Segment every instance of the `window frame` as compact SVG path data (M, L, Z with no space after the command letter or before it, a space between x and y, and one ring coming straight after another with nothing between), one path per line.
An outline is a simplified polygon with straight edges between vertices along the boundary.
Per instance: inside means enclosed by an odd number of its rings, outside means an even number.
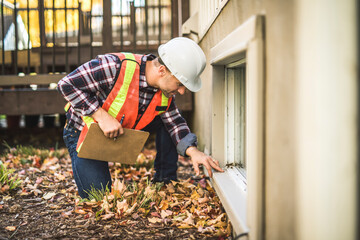
M212 124L212 129L211 154L220 161L221 166L225 169L225 173L215 173L212 181L213 185L216 190L233 225L234 230L236 234L247 233L254 239L258 239L263 237L264 222L264 196L265 189L264 184L265 122L264 103L265 99L264 38L264 16L260 15L256 15L251 17L212 48L210 62L213 68L212 76L213 82L212 90L213 96L212 113L213 111ZM232 166L226 167L226 147L224 143L226 139L226 128L224 124L226 121L225 112L226 102L224 96L226 76L225 76L226 66L246 57L246 125L245 129L246 143L245 149L247 162L246 174L240 169Z

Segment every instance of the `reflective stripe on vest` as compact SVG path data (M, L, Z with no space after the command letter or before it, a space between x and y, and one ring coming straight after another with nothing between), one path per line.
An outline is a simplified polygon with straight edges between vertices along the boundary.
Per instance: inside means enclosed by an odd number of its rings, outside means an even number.
M168 104L168 99L162 92L161 102L161 106L167 106ZM161 114L165 112L165 110L161 110L163 111L159 111L159 114Z
M140 73L141 55L136 55L129 53L114 53L122 62L120 71L116 81L111 91L107 97L102 107L105 110L120 122L122 116L125 114L125 118L122 125L123 127L128 128L142 129L152 121L157 116L167 111L173 98L168 98L159 90L155 94L146 110L139 120L136 122L138 114L139 100L139 79ZM95 122L91 117L86 116L82 117L85 124L79 138L76 150L79 152L91 123ZM157 110L158 107L162 110Z
M106 101L109 101L110 106L107 110L109 114L115 118L116 118L126 99L130 84L131 84L137 65L136 61L135 63L135 57L134 55L129 53L125 53L125 58L130 60L134 60L134 61L126 61L126 64L125 71L123 79L124 79L123 83L115 98L113 99L108 98Z
M79 137L76 149L78 152L80 151L82 144L85 138L87 132L90 127L91 124L96 122L95 121L93 118L86 116L82 116L83 121L85 122L85 126L83 128ZM87 130L84 130L85 129Z
M69 101L65 106L64 109L66 113L69 109L71 105Z

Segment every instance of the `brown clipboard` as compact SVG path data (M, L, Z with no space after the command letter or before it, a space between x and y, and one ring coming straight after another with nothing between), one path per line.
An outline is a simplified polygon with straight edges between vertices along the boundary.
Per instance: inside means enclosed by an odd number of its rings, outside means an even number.
M125 164L135 164L138 156L142 149L150 133L139 130L129 129L124 128L124 134L121 135L114 140L114 139L106 137L101 129L97 123L92 123L89 129L83 142L80 150L78 154L78 157L111 162L117 162Z

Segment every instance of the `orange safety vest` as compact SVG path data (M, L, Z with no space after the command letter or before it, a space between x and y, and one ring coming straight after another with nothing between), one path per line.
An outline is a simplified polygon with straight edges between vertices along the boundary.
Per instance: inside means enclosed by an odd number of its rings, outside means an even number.
M122 61L120 72L116 81L111 91L107 97L102 107L106 111L120 122L121 118L125 113L125 117L122 124L123 127L128 128L136 129L140 130L149 124L156 116L161 114L168 110L172 100L172 98L167 98L160 89L156 92L150 103L142 116L138 120L139 94L139 79L140 73L141 55L137 55L130 53L112 53L115 55ZM82 118L85 123L85 125L79 137L76 150L79 152L88 130L90 126L95 120L88 116L83 116ZM65 108L69 108L68 104Z

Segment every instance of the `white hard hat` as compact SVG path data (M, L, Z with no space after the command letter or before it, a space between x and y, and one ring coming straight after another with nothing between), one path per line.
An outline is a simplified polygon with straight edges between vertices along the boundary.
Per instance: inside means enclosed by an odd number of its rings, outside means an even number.
M161 59L165 65L176 78L188 89L193 92L199 91L202 85L201 82L200 75L203 71L206 65L206 58L204 53L198 44L192 40L187 38L181 37L176 38L172 39L166 43L159 46L158 51L159 55Z

